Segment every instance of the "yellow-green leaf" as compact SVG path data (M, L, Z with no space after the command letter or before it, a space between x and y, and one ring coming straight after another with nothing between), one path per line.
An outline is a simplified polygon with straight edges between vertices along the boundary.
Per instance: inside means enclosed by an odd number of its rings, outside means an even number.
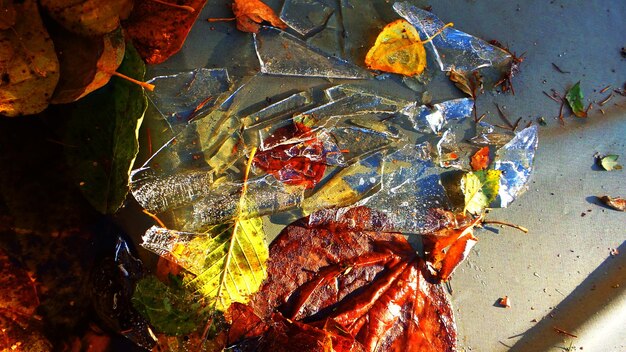
M474 214L481 213L492 202L496 199L499 188L499 183L501 174L501 170L482 170L484 171L470 172L465 174L461 181L461 188L465 197L465 206L464 210Z

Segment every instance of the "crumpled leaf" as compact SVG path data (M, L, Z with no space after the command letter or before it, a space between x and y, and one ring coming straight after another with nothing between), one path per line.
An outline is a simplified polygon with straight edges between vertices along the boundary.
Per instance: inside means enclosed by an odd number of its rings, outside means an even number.
M580 87L580 81L573 86L568 90L565 97L573 113L578 117L584 118L587 117L587 113L585 109L583 100L584 98L582 91Z
M101 35L112 32L120 26L120 19L126 18L130 12L133 6L133 0L40 0L41 5L48 13L55 20L69 31L85 36L92 36Z
M237 29L244 32L258 33L262 22L269 22L272 26L283 29L287 28L287 26L276 14L272 9L260 0L234 0L232 7L237 23Z
M620 157L619 156L614 154L610 154L599 158L599 163L602 168L607 171L620 170L622 169L622 165L618 164L616 160Z
M72 116L68 122L67 135L65 139L67 160L81 190L89 202L101 213L114 213L122 205L129 188L128 183L130 171L138 151L137 135L147 106L147 99L142 87L115 76L107 86L80 100L72 112ZM145 73L145 66L134 47L128 45L123 63L120 67L119 72L138 80L142 80Z
M425 264L402 235L398 234L336 227L331 224L315 227L307 226L307 219L302 219L287 227L271 245L271 259L268 264L268 277L261 290L252 298L251 306L261 320L268 321L276 310L291 321L307 325L311 328L324 329L334 326L360 343L365 351L454 351L456 346L456 335L450 303L441 286L428 283L429 274ZM366 222L372 214L366 207L351 209L353 219ZM301 351L322 351L321 347L315 344Z
M166 334L176 336L187 334L197 329L203 320L202 311L202 306L198 301L190 292L186 292L182 286L182 282L173 279L173 287L166 285L153 276L149 276L142 279L137 283L132 299L132 304L142 315L146 317L157 330Z
M365 60L367 67L371 69L400 74L407 76L413 76L422 73L426 65L426 55L424 47L420 40L419 34L413 25L403 19L399 19L386 25L378 36L374 45L367 54Z
M484 171L469 172L464 175L461 180L461 189L465 197L465 205L464 212L467 211L473 214L480 214L489 204L495 200L498 194L499 184L501 174L501 170L482 170Z
M8 19L4 27L13 22L11 27L0 31L0 115L15 116L39 113L47 107L59 78L59 63L51 40L42 22L36 2L32 0L25 0L19 3L12 2L17 16L15 21Z
M147 64L158 64L163 62L180 50L188 34L205 4L207 0L185 0L176 2L176 4L194 8L193 12L181 7L176 7L150 0L136 0L132 11L128 19L124 23L124 27L132 40L135 47Z
M114 71L118 69L124 57L125 45L122 29L97 37L82 37L66 30L59 26L49 26L60 64L61 75L53 96L50 103L56 104L69 103L77 100L108 83Z
M490 151L488 146L485 146L477 151L476 153L471 156L470 164L473 171L477 171L486 169L490 162L489 157L489 153Z
M608 206L616 210L622 211L626 211L626 199L619 197L602 196L597 198L600 200Z

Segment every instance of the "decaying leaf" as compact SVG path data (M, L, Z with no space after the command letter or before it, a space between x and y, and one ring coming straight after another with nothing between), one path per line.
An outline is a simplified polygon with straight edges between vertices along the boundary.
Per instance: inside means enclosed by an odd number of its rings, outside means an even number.
M471 156L470 164L473 171L477 171L486 169L490 162L489 157L489 153L490 151L488 146L485 146L477 151L476 153Z
M504 297L498 299L498 303L500 306L501 307L506 308L510 308L511 306L510 299L508 296L504 296Z
M52 42L42 22L36 2L32 0L25 0L21 2L14 2L12 7L16 13L16 20L7 19L7 24L14 23L11 27L0 31L0 115L15 116L39 113L47 107L59 78L59 65Z
M600 200L608 206L616 210L622 211L626 211L626 199L619 197L602 196L597 198Z
M89 202L101 213L113 213L121 206L128 192L129 174L138 151L137 135L147 106L147 100L142 87L115 76L105 87L78 101L68 122L67 134L65 139L67 160L81 190ZM124 60L118 72L142 81L145 72L145 65L134 48L128 44Z
M94 36L101 35L112 32L120 26L120 19L126 18L130 12L133 6L133 0L40 0L41 6L47 11L49 15L69 31L86 36Z
M287 26L275 13L272 9L260 0L234 0L232 7L237 23L237 29L244 32L257 33L259 32L261 22L269 22L272 26L283 29L287 28Z
M464 211L467 211L473 214L479 214L492 202L496 199L498 193L501 170L483 170L479 171L466 173L461 180L461 189L465 197L465 206Z
M177 4L192 8L196 11L190 11L181 7L177 7L151 0L137 0L129 18L124 23L124 27L141 56L149 64L158 64L163 62L180 50L190 30L205 4L207 0L186 0L178 1Z
M478 71L474 71L470 73L461 72L454 70L450 70L447 74L449 78L455 85L459 89L475 100L479 95L483 93L483 79Z
M116 71L124 59L125 43L121 28L113 32L97 37L83 37L72 33L59 26L49 26L59 61L61 74L59 81L51 101L52 104L68 103L78 100L93 91L107 84L112 76L112 72Z
M585 111L584 102L583 103L584 96L580 87L580 82L578 82L568 90L565 97L573 113L578 117L582 118L587 117L587 112Z
M307 219L300 220L287 227L272 244L267 279L262 288L252 299L251 306L258 319L249 319L252 325L249 330L238 326L239 338L230 334L231 342L251 337L258 332L258 321L273 322L286 318L293 323L277 333L269 328L264 338L247 340L253 344L240 341L245 350L267 350L262 344L271 344L274 351L283 343L288 343L305 330L315 343L301 347L301 351L324 351L323 346L329 346L325 334L336 348L337 335L347 338L354 338L364 351L454 351L456 346L456 335L450 303L441 286L430 283L428 268L401 234L359 230L359 222L367 223L371 213L366 207L351 209L348 215L356 226L349 230L342 226L327 224L314 227L307 225ZM350 340L343 340L342 346L350 345ZM336 349L342 352L353 349ZM279 318L273 312L280 312Z
M400 74L407 76L413 76L422 73L426 66L426 53L417 31L413 25L403 19L399 19L386 25L378 36L374 45L368 52L365 59L365 64L371 69Z
M599 164L603 169L607 171L620 170L622 169L622 165L618 164L617 161L619 157L619 156L614 154L611 154L600 157L597 159Z

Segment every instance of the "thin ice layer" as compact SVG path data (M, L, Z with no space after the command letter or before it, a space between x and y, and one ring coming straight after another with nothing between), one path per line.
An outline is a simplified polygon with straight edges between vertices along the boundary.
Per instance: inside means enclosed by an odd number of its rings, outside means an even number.
M261 72L268 74L292 76L357 79L366 79L372 76L369 72L340 59L336 58L310 46L305 42L287 33L272 27L262 27L258 34L254 34L254 44L260 62Z
M469 72L480 68L493 66L498 67L508 66L513 62L510 54L503 50L490 44L483 40L453 28L447 27L429 43L433 50L437 61L442 71L449 71L453 70ZM436 34L445 24L433 14L418 7L408 2L397 2L392 6L396 12L416 27L422 37L430 37Z
M231 81L226 69L213 69L199 68L194 70L166 76L158 76L148 81L156 86L153 92L147 91L147 95L157 109L164 117L169 124L174 128L187 123L189 119L202 114L210 109L215 103L219 96L229 90L231 86Z
M281 12L280 17L289 27L305 37L310 35L323 29L334 9L326 5L325 1L311 0L286 0L283 5Z
M521 131L509 142L497 151L496 156L494 161L495 169L502 172L498 193L501 207L506 207L512 202L528 188L528 184L532 170L534 158L538 143L538 129L535 124Z
M460 98L439 103L432 105L418 105L415 103L409 105L402 110L403 114L407 115L411 121L415 130L425 133L431 131L439 135L448 122L454 120L461 120L472 114L473 108L473 100L469 98Z

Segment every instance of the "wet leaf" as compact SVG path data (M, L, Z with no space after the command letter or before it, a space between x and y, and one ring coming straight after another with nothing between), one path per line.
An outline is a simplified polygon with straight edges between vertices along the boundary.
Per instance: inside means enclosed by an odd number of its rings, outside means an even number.
M584 98L582 91L580 87L580 82L578 82L568 90L565 97L573 113L578 117L582 118L587 117L587 113L585 109L583 100Z
M83 37L72 33L59 26L50 25L49 27L56 51L59 59L61 74L58 84L54 92L51 103L55 104L72 102L77 100L108 83L114 71L118 69L124 57L125 45L123 34L121 29L99 37Z
M237 23L237 29L244 32L258 33L261 23L266 22L270 23L272 26L283 29L287 28L287 26L275 13L272 9L260 0L234 0L232 7Z
M48 13L55 20L69 31L85 36L94 36L101 35L112 32L120 26L120 20L127 17L133 6L133 0L40 0L41 5Z
M15 21L8 19L7 24L14 23L11 27L0 31L0 115L15 116L39 113L47 107L59 78L59 65L52 42L47 31L44 27L35 0L26 0L19 3L13 1L13 7L17 16Z
M151 0L136 0L131 16L124 23L124 27L141 56L149 64L158 64L163 62L180 50L188 34L205 4L207 0L185 0L176 2L176 4L194 8L193 12L186 9Z
M146 317L154 328L168 335L178 336L189 333L197 329L203 320L202 310L202 306L198 301L191 293L186 291L178 281L174 281L173 288L166 285L153 276L149 276L140 280L137 284L132 299L133 306L145 317Z
M602 168L607 171L620 170L622 169L622 165L618 164L617 161L619 157L618 155L613 154L609 154L599 158L599 163Z
M115 76L106 86L77 102L67 126L66 147L67 160L84 195L91 204L101 213L114 213L122 204L128 192L128 184L129 174L138 151L137 133L147 106L147 101L143 89L139 86ZM142 81L145 71L145 67L139 56L132 46L127 46L124 60L118 72Z
M501 170L485 170L481 171L471 172L465 174L461 180L461 188L465 198L465 206L464 211L467 211L473 214L479 214L495 200L498 194L499 184L501 174Z
M616 210L621 211L626 211L626 199L619 197L602 196L597 198L601 201L608 206Z
M399 234L359 230L358 224L374 215L366 208L354 208L346 215L356 223L353 230L331 224L313 227L307 226L307 219L297 221L285 229L271 245L271 259L268 265L268 277L261 290L252 298L251 307L262 321L276 321L276 311L290 321L304 326L286 326L297 330L280 333L277 340L270 334L266 335L266 343L277 345L282 341L289 343L302 329L334 331L342 331L345 336L354 337L365 351L384 350L425 351L453 351L456 346L456 335L450 303L441 286L428 283L429 274L426 266L403 236ZM323 345L312 344L301 351L321 351ZM241 337L250 337L248 332ZM231 335L232 342L237 339Z
M476 153L472 155L470 163L471 166L473 171L477 171L486 169L489 164L490 160L489 159L489 148L490 147L486 146L477 151Z
M371 69L400 74L407 76L413 76L422 73L426 66L426 55L424 47L420 40L419 34L413 25L403 19L399 19L386 25L378 36L374 45L367 54L365 60L367 67Z

